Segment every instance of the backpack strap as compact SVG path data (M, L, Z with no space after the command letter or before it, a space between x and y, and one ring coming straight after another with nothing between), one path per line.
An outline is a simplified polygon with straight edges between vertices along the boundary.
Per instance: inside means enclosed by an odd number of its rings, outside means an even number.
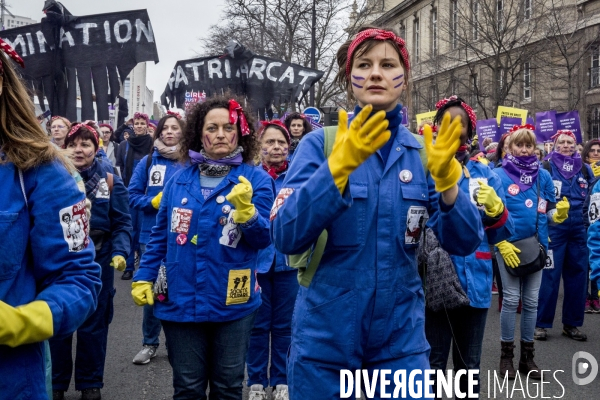
M428 162L427 154L426 152L424 139L422 136L412 133L413 137L423 146L419 149L419 157L420 157L423 168L424 171L426 175L428 174L428 170L427 166Z
M582 173L585 180L589 182L592 178L590 175L588 167L585 163L582 163Z
M152 163L153 155L153 154L149 154L147 157L146 166L147 173Z
M336 136L337 132L337 126L328 126L324 128L324 154L326 158L327 158L331 155Z
M548 160L544 160L542 163L542 167L546 170L551 174L552 174L551 166L549 161Z
M112 173L107 173L107 177L106 181L109 189L109 191L112 195L113 186L114 182L114 177Z

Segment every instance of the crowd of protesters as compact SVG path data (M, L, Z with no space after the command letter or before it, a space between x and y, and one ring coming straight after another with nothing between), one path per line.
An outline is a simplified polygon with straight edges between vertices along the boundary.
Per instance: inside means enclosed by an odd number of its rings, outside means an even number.
M2 196L0 200L0 232L14 240L0 243L0 319L0 393L14 399L28 392L31 399L64 399L74 369L75 387L85 400L101 399L109 324L112 320L115 270L123 272L119 279L132 280L132 301L144 307L140 348L132 348L133 364L146 365L156 356L161 328L165 334L175 399L203 399L210 387L210 398L241 399L246 368L251 400L266 400L269 386L275 400L339 398L341 369L446 370L451 349L455 370L480 368L485 327L494 294L499 293L500 325L499 372L514 380L519 372L534 380L542 377L534 358L534 340L552 340L559 285L563 281L562 334L578 342L588 339L580 329L586 313L600 313L597 282L600 277L600 190L595 184L600 172L600 140L591 140L579 148L573 131L558 130L549 144L537 144L533 126L515 126L496 143L487 138L480 151L475 133L477 117L470 105L456 95L439 100L435 120L412 133L402 125L402 100L410 97L410 59L405 41L390 30L365 27L338 49L336 82L356 103L352 119L342 109L338 126L314 130L306 116L292 112L283 120L257 121L243 100L229 94L210 97L188 110L185 118L172 111L157 121L140 112L120 127L53 116L43 130L33 114L33 105L9 58L22 65L20 57L6 44L0 53L0 144ZM513 363L515 343L521 345L518 366ZM519 342L515 339L516 315L521 314ZM72 343L74 331L78 337L73 364ZM459 389L466 392L466 375L459 380Z

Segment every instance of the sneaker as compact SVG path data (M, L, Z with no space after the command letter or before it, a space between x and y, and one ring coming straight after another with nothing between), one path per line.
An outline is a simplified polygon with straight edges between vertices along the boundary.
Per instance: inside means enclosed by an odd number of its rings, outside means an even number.
M139 269L140 261L140 257L138 252L135 252L134 261L134 267L135 269Z
M131 280L133 276L133 272L128 270L126 270L123 274L121 278L123 280Z
M65 394L64 396L65 391L61 390L53 390L52 393L52 399L55 400L64 400L65 398Z
M591 305L591 301L588 299L586 299L584 312L587 313L593 313L593 311Z
M276 385L276 387L274 391L274 395L273 400L289 400L288 386L283 384L281 385Z
M587 340L587 336L575 327L567 325L564 325L562 334L574 340L579 341L585 341Z
M547 340L547 331L545 328L535 327L534 335L534 339L537 340L543 341Z
M251 385L251 386L249 394L249 400L267 400L267 395L265 391L264 390L263 385L257 384Z
M498 290L497 286L495 282L492 283L492 287L491 291L492 295L498 295Z
M591 309L593 313L600 313L600 300L598 299L591 301Z
M133 362L134 364L143 365L149 363L152 358L156 357L157 346L144 345L141 351L134 357Z
M82 394L81 400L101 400L101 393L100 388L88 388L88 389L81 390Z

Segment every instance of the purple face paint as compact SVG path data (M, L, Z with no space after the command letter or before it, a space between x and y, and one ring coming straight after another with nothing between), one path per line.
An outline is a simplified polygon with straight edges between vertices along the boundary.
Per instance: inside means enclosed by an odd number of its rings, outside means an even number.
M405 75L403 74L402 74L394 78L393 79L393 80L397 80L403 77Z
M352 75L351 74L352 78L353 78L357 80L365 80L365 78L363 77Z
M403 85L404 83L403 79L398 85L394 86L394 88L397 88Z
M230 142L231 143L233 143L236 137L236 134L233 134L231 139Z
M203 138L205 148L206 146L210 146L212 144L210 140L206 134Z
M362 88L364 87L357 84L354 82L352 82L352 85L358 88Z
M288 148L283 148L283 154L286 155L288 154Z

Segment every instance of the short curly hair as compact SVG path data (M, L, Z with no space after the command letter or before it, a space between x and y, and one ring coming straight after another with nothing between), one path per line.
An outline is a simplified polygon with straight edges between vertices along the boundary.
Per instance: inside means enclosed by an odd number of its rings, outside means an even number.
M209 111L216 108L221 108L229 110L229 100L234 98L240 105L245 103L239 99L226 93L226 94L209 98L205 102L194 105L188 114L181 142L181 147L182 159L189 159L188 151L191 150L198 152L203 149L202 136L202 132L205 118ZM252 112L246 107L243 112L248 124L250 130L250 134L245 136L241 136L241 129L239 119L236 124L238 135L238 145L243 148L243 162L250 164L258 153L259 148L259 144L256 133L255 122Z
M304 130L301 136L303 137L308 133L312 131L312 126L308 119L301 114L297 112L292 112L286 117L284 122L289 132L291 132L291 124L293 120L302 120Z

